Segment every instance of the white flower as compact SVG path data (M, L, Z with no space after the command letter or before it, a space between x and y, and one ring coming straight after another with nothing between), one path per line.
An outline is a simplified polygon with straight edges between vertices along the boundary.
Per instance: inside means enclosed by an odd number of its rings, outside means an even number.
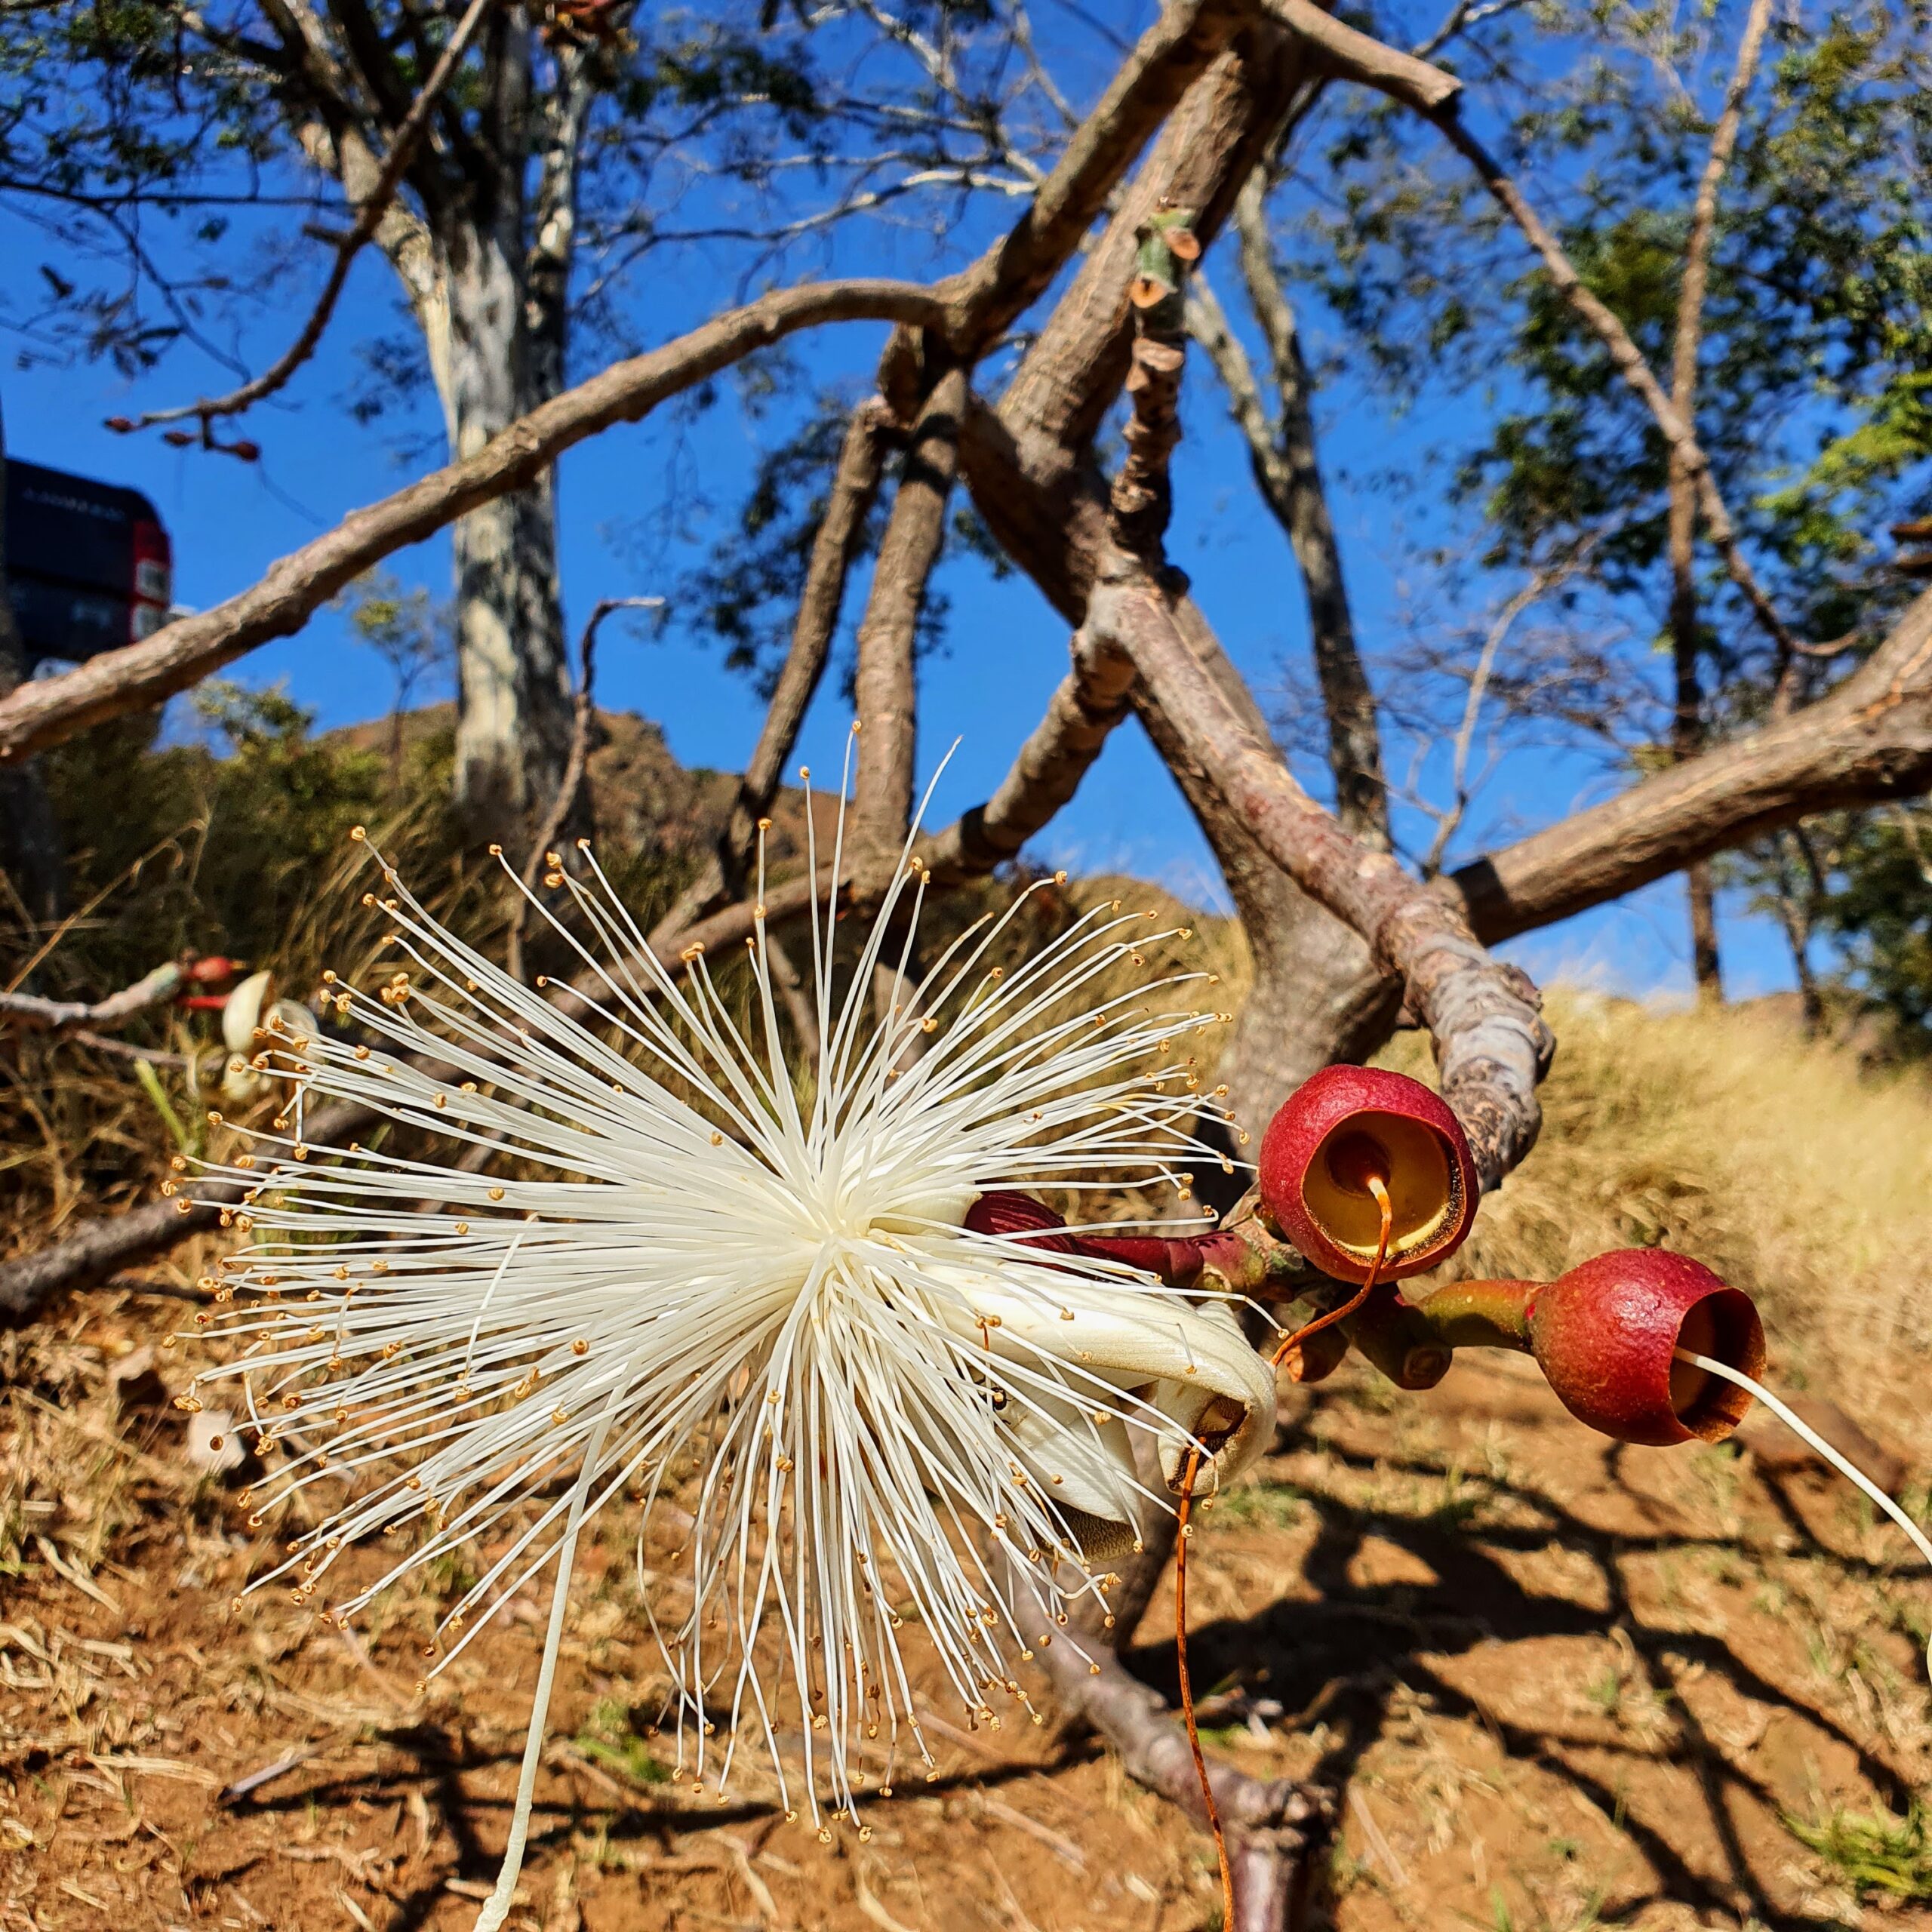
M1215 1020L1177 997L1197 974L1123 995L1102 990L1159 934L1115 901L1004 975L988 958L1014 912L979 923L944 951L915 992L905 973L924 881L908 863L856 954L829 906L810 920L819 1064L797 1078L787 1069L762 920L752 942L746 1026L701 955L675 977L658 965L586 847L586 883L552 872L595 993L580 1021L440 929L383 866L403 966L372 994L328 981L336 1032L288 1040L269 1019L269 1062L294 1085L267 1172L251 1165L252 1247L229 1264L213 1325L242 1347L196 1384L236 1377L273 1469L275 1499L347 1480L348 1494L272 1572L308 1602L352 1546L420 1520L427 1527L378 1580L331 1606L346 1619L397 1577L462 1544L485 1550L484 1571L439 1632L442 1667L518 1586L556 1557L559 1573L509 1860L485 1924L500 1924L513 1884L580 1526L601 1507L675 1494L692 1519L678 1571L648 1592L650 1617L672 1679L678 1773L724 1789L741 1740L765 1747L788 1804L852 1814L859 1734L930 1764L900 1647L903 1624L916 1619L968 1710L1023 1693L1014 1666L1052 1637L1072 1598L1106 1591L1107 1560L1134 1545L1197 1440L1221 1481L1260 1452L1272 1423L1272 1376L1220 1302L1191 1300L1115 1263L1039 1251L959 1226L981 1192L1172 1177L1200 1104L1180 1043ZM480 1172L371 1149L302 1146L302 1113L319 1098L349 1098L488 1156ZM875 968L891 974L891 1017L875 1020ZM1135 1437L1155 1451L1166 1483L1137 1473ZM779 1734L803 1734L791 1764Z

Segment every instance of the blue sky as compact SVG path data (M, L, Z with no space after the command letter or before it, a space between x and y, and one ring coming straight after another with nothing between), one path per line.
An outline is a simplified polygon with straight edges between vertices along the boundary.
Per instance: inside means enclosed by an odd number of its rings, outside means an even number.
M275 558L441 459L436 422L426 414L358 426L340 407L356 376L354 343L401 327L390 271L372 251L364 256L322 351L282 398L253 413L246 429L264 448L260 466L106 431L102 419L227 386L230 377L189 349L132 383L83 358L8 370L0 385L11 454L145 491L173 534L178 601L203 608L251 583ZM641 426L620 427L565 457L560 475L563 578L573 626L599 596L667 591L727 523L764 438L783 434L782 423L750 421L730 395L694 420L667 411ZM921 694L921 764L928 772L958 738L933 809L942 820L987 795L1065 668L1065 628L1022 577L1000 582L971 559L949 566L949 649L926 666ZM1301 592L1284 538L1260 505L1211 374L1196 358L1170 547L1236 661L1265 696L1306 647ZM1119 731L1076 799L1041 841L1039 855L1078 869L1122 869L1158 878L1203 903L1223 901L1212 860L1166 773L1136 726ZM599 702L653 717L686 764L736 768L754 740L763 709L746 681L723 670L717 650L675 609L662 637L607 628L599 663ZM1533 972L1654 995L1684 995L1690 986L1681 886L1669 880L1629 901L1531 937L1507 949ZM1372 657L1404 609L1404 552L1388 497L1356 486L1353 475L1390 462L1391 426L1355 398L1323 423L1324 454L1358 629ZM378 715L388 708L387 672L328 611L301 632L245 657L229 674L251 685L281 682L326 726ZM1623 781L1593 757L1522 749L1501 763L1452 853L1463 857L1610 793ZM1728 987L1740 995L1789 986L1790 961L1771 923L1727 907L1723 930ZM872 326L829 330L798 346L811 381L866 383L884 334ZM648 338L661 340L732 294L728 276L694 272L660 281ZM277 310L249 315L231 346L251 368L272 360L308 310L313 287L294 276ZM820 770L835 769L847 721L835 679L827 679L800 750ZM448 545L438 539L390 559L397 576L448 595ZM1479 405L1447 397L1402 427L1416 447L1454 434ZM59 262L43 234L0 208L0 260ZM898 238L868 244L872 272L931 272L923 245ZM1303 777L1319 785L1319 764L1300 758Z

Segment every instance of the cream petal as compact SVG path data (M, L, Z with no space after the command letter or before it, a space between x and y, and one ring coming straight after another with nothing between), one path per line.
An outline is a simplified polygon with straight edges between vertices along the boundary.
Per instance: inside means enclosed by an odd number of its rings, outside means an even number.
M1017 1261L996 1276L977 1266L960 1269L953 1278L967 1306L949 1312L946 1318L955 1332L989 1341L995 1356L1031 1364L1045 1356L1124 1392L1136 1391L1189 1434L1196 1434L1211 1408L1233 1409L1239 1418L1231 1431L1219 1426L1211 1475L1216 1484L1229 1481L1260 1457L1272 1437L1275 1405L1274 1370L1244 1338L1230 1306L1218 1300L1182 1302L1124 1277L1120 1284ZM1162 1469L1171 1484L1179 1476L1186 1446L1170 1436L1161 1444Z
M1130 1431L1116 1417L1099 1423L1074 1403L1041 1393L1011 1400L1002 1417L1014 1446L1014 1454L1041 1494L1057 1506L1075 1509L1088 1515L1138 1527L1140 1497Z
M221 1024L223 1041L231 1054L247 1056L254 1044L254 1037L272 980L272 972L265 969L249 976L234 988L221 1008Z

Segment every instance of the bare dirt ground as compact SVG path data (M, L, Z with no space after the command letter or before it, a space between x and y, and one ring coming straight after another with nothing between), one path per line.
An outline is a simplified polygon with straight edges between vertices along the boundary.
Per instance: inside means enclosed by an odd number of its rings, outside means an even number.
M1432 1396L1398 1398L1355 1365L1284 1409L1276 1454L1204 1520L1191 1570L1194 1663L1214 1748L1259 1773L1314 1779L1339 1794L1337 1840L1321 1860L1322 1912L1340 1932L1475 1926L1489 1932L1932 1925L1932 1863L1912 1800L1926 1783L1932 1727L1920 1658L1928 1593L1897 1538L1821 1475L1767 1473L1736 1450L1619 1451L1570 1423L1521 1359L1469 1355ZM232 1478L195 1475L163 1389L110 1371L169 1326L168 1303L95 1300L30 1334L0 1337L7 1392L0 1529L0 1927L87 1928L467 1928L494 1873L510 1805L545 1606L520 1602L420 1699L414 1691L433 1604L462 1580L431 1577L355 1647L272 1593L230 1605L262 1548ZM1182 1932L1219 1923L1209 1847L1091 1745L1016 1719L976 1733L935 1693L941 1775L869 1804L869 1841L786 1824L758 1777L728 1806L672 1790L648 1724L656 1660L641 1626L626 1525L612 1518L584 1562L516 1926L553 1932L668 1932L715 1927ZM1134 1668L1173 1694L1171 1596L1149 1613ZM1820 1857L1790 1829L1850 1817L1850 1844ZM1883 1833L1856 1824L1875 1805L1895 1819Z

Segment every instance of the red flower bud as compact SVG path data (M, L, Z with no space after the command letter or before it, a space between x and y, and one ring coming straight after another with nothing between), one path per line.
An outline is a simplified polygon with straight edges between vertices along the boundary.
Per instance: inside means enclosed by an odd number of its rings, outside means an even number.
M983 1195L967 1211L962 1224L969 1232L1011 1238L1027 1237L1026 1245L1048 1252L1075 1254L1080 1250L1074 1238L1060 1231L1066 1226L1061 1216L1027 1195L1008 1191L997 1191Z
M1081 1254L1112 1260L1153 1274L1169 1282L1191 1281L1199 1271L1202 1257L1200 1244L1187 1238L1171 1238L1152 1235L1107 1235L1066 1233L1063 1217L1026 1194L997 1190L981 1196L964 1215L964 1226L973 1232L1025 1239L1026 1246L1054 1253Z
M1263 1137L1257 1170L1263 1204L1282 1232L1307 1260L1324 1272L1343 1280L1365 1280L1377 1247L1381 1214L1369 1180L1383 1182L1392 1202L1391 1235L1382 1279L1410 1275L1435 1266L1462 1244L1473 1219L1480 1189L1461 1124L1441 1097L1414 1079L1392 1072L1333 1065L1305 1082L1280 1108Z
M1527 1314L1532 1352L1556 1395L1580 1421L1620 1441L1658 1447L1690 1440L1721 1441L1735 1429L1751 1404L1748 1393L1675 1357L1679 1346L1724 1362L1755 1378L1761 1375L1764 1353L1762 1326L1752 1300L1695 1260L1660 1249L1619 1251L1598 1257L1535 1291Z

